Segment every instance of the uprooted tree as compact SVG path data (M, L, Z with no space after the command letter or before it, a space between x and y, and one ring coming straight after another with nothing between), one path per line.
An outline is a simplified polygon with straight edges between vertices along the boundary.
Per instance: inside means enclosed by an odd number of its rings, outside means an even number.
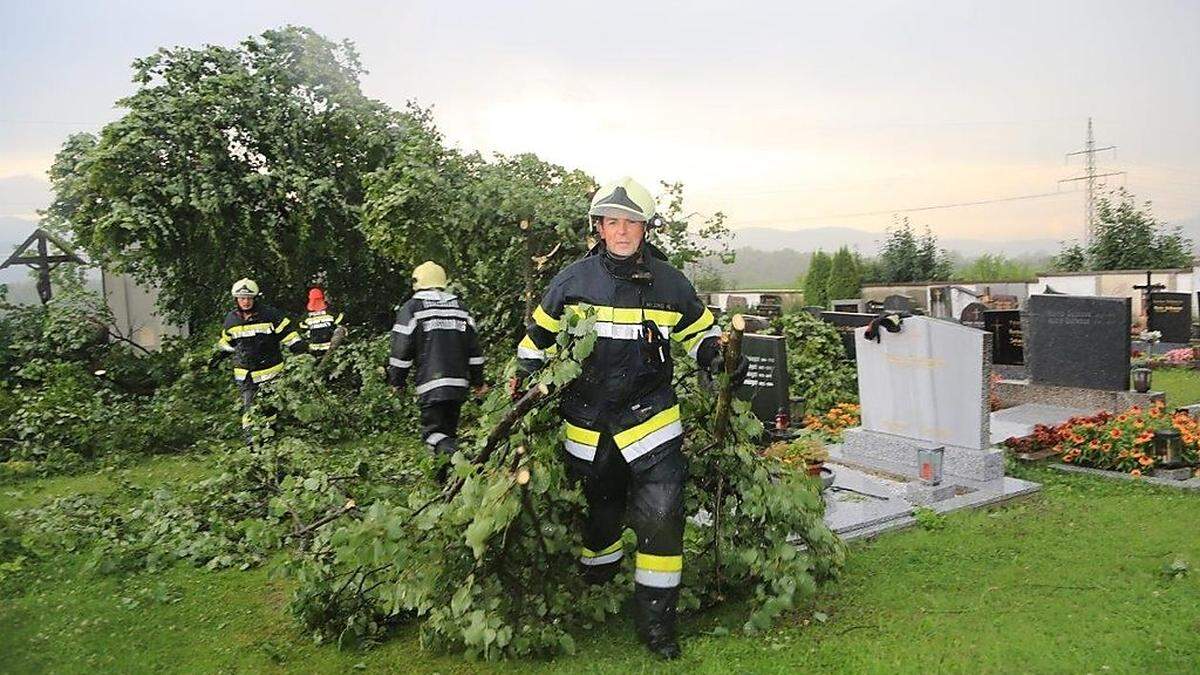
M412 490L403 502L379 500L364 509L338 508L293 559L292 569L300 583L291 605L298 617L321 638L348 644L379 638L389 626L411 621L420 622L424 644L490 658L508 655L549 654L574 650L574 634L618 611L633 587L628 570L610 584L588 587L575 569L586 506L580 490L568 480L559 452L559 419L553 409L554 392L537 402L506 435L486 434L511 413L505 394L497 392L487 401L473 446L455 457L455 475L446 489L430 484ZM749 632L767 629L782 612L798 608L841 569L844 547L823 522L824 505L815 482L760 454L752 442L762 427L741 404L727 434L720 434L711 391L697 385L693 374L680 377L689 429L684 451L690 464L685 500L687 514L681 610L710 607L728 598L749 599L751 610L743 628ZM559 337L559 354L537 377L532 386L552 393L575 377L594 344L593 317L570 315ZM628 533L624 545L635 545Z

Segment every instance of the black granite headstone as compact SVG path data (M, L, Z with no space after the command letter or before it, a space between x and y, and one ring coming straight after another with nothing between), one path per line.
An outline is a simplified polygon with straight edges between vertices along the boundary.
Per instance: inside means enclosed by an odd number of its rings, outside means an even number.
M742 337L742 353L748 358L750 365L745 381L736 392L738 398L750 401L753 413L769 428L774 428L776 414L782 409L790 412L789 379L787 368L786 339L782 337L747 333Z
M876 318L876 314L863 313L835 312L826 311L821 313L820 318L834 326L839 332L847 357L852 360L856 358L856 354L854 334L854 329L867 325Z
M1030 296L1023 326L1026 362L1031 383L1119 391L1129 390L1131 299L1102 297L1042 294Z
M883 309L890 311L902 312L912 312L914 305L912 299L904 295L894 294L886 297L883 303Z
M822 312L826 311L823 307L814 305L804 306L803 311L804 311L817 318L820 318Z
M972 302L963 308L960 314L960 324L982 330L985 329L983 318L983 312L987 310L987 306L982 303L976 302Z
M1149 330L1161 332L1161 342L1170 343L1188 343L1191 338L1191 298L1189 293L1167 292L1151 292L1150 297Z
M993 358L993 363L999 365L1024 365L1024 336L1022 330L1020 310L987 310L982 313L982 320L985 330L993 334L992 346Z

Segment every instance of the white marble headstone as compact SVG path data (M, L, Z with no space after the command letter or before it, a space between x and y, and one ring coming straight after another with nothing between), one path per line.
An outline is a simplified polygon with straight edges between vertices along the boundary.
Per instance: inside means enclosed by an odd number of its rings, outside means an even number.
M989 410L987 398L989 370L985 365L986 332L947 321L920 316L905 317L899 333L883 332L880 342L865 339L866 327L855 330L856 352L862 428L931 443L983 450L989 446Z

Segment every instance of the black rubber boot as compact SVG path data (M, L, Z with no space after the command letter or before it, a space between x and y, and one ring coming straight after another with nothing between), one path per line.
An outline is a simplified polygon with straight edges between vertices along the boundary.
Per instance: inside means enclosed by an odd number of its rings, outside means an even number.
M678 588L653 588L637 584L635 588L634 601L635 624L639 638L655 656L665 660L674 660L682 654L677 637L676 622L678 595Z

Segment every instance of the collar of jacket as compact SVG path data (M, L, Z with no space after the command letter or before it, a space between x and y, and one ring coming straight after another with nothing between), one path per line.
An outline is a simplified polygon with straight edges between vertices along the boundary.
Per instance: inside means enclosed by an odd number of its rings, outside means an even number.
M600 256L602 263L607 271L616 278L637 283L652 283L654 277L646 262L647 255L666 261L666 255L652 244L644 240L636 252L628 257L622 258L615 257L609 253L602 239L588 252L587 256Z

